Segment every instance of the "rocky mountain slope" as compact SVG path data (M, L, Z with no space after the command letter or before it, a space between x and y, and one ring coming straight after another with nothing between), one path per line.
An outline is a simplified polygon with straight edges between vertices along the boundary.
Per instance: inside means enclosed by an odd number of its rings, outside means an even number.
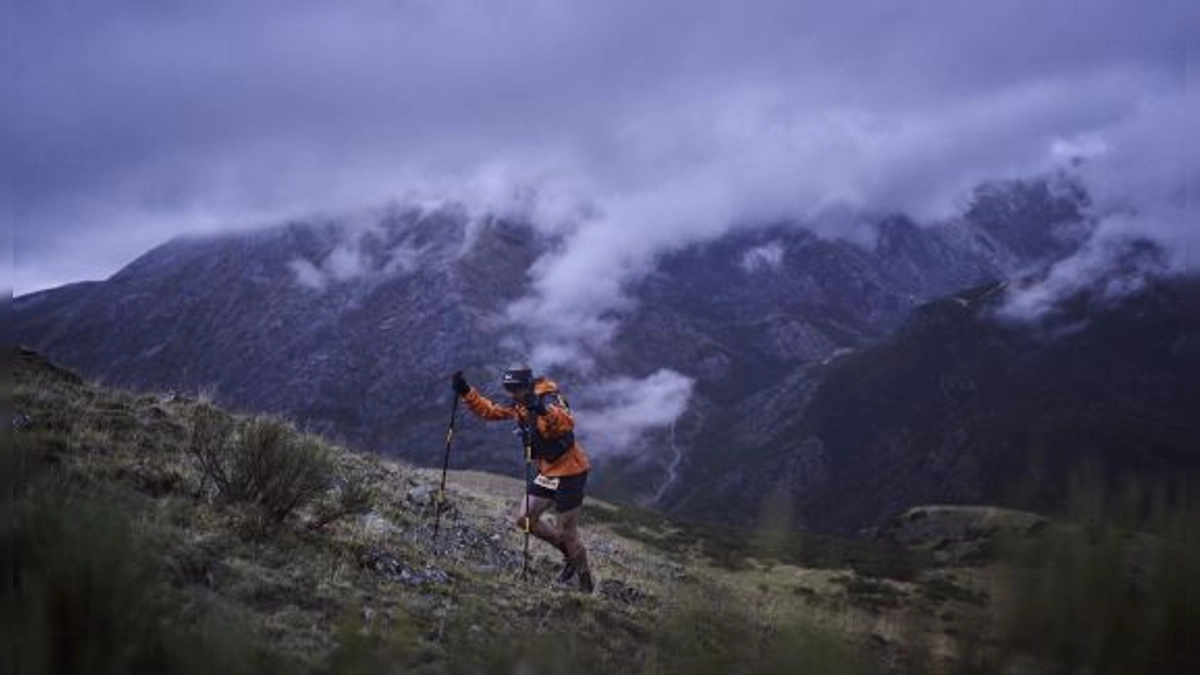
M233 498L215 485L194 452L205 440L203 419L233 425L236 449L265 418L231 416L194 397L137 395L98 387L28 351L16 351L12 426L3 437L3 527L4 605L14 628L3 638L17 672L372 673L412 672L651 673L793 672L798 668L826 673L962 672L1051 672L1116 664L1125 672L1184 672L1197 655L1185 621L1195 606L1195 522L1165 514L1152 531L1134 532L1093 521L1084 537L1073 524L995 508L921 507L896 519L872 540L845 540L770 529L726 533L677 523L635 508L588 501L584 525L599 583L592 597L549 584L556 568L550 552L534 543L531 579L522 581L520 540L506 515L520 484L484 473L452 472L438 539L431 532L436 472L307 440L326 460L321 486L280 519L262 502Z
M746 434L760 433L763 440L724 463L741 481L718 476L722 466L711 463L683 481L697 491L681 509L719 518L720 511L745 513L766 494L778 493L797 522L845 532L867 527L915 502L988 503L1051 511L1064 508L1071 481L1089 474L1106 487L1132 480L1152 485L1192 479L1200 473L1200 426L1196 388L1200 372L1200 279L1186 277L1151 279L1141 291L1116 299L1104 298L1103 283L1084 290L1033 324L1007 320L999 312L1011 290L1002 284L985 285L921 306L894 337L827 365L803 408L788 424L750 431L753 422L731 427L715 441L732 446Z
M529 292L531 264L560 243L518 222L469 218L453 208L430 211L392 208L364 223L312 221L244 234L175 240L145 255L106 281L71 286L14 298L16 340L104 382L150 391L203 391L232 408L284 413L307 428L362 448L428 465L438 462L438 442L446 420L446 376L462 367L480 384L521 353L522 330L502 319L506 306ZM645 377L666 367L696 381L687 410L673 425L635 438L594 480L596 491L692 515L702 512L690 495L720 479L735 487L774 465L728 465L730 450L758 457L796 449L795 438L782 447L771 431L787 425L814 390L814 372L831 356L888 336L920 302L1068 254L1078 245L1088 225L1080 213L1087 196L1062 180L983 186L962 218L925 228L897 216L880 222L874 243L821 239L789 223L742 230L710 243L677 250L658 261L657 271L628 289L636 304L618 312L619 330L591 373L555 372L580 410L603 406L604 377ZM519 474L519 451L469 422L453 465ZM602 448L605 429L581 419L581 436ZM733 426L742 430L732 440L723 432Z

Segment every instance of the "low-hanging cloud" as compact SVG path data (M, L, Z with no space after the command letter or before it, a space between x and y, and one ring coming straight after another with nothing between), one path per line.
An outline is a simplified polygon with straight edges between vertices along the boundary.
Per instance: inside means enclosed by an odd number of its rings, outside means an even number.
M1188 128L1184 120L1200 119L1200 99L1193 95L1165 96L1142 100L1138 112L1100 134L1088 134L1060 141L1053 151L1077 162L1076 170L1089 189L1094 200L1087 213L1098 222L1092 238L1077 254L1052 266L1045 274L1023 281L1010 290L998 316L1009 321L1036 322L1053 315L1060 309L1060 302L1087 290L1095 302L1116 301L1142 289L1147 278L1171 271L1198 272L1200 260L1195 253L1200 242L1200 228L1194 208L1200 193L1200 177L1193 166L1200 153L1200 135Z
M604 346L633 300L625 292L666 252L741 227L788 219L827 236L866 239L872 214L902 211L924 221L951 215L978 180L1026 176L1088 155L1081 169L1100 204L1155 217L1154 236L1187 238L1177 204L1193 139L1187 43L1197 32L1196 12L1183 0L1147 6L1111 0L1090 3L1085 16L1073 5L1022 0L996 4L855 2L642 3L622 0L601 3L348 0L340 3L218 2L154 7L131 1L68 8L52 3L19 2L8 25L17 58L3 81L15 104L0 111L6 159L0 197L13 213L14 279L17 292L106 274L170 235L266 225L292 215L357 209L390 200L461 201L477 212L513 212L559 238L562 244L536 264L531 295L500 311L544 337L534 349L547 365L591 355ZM313 283L359 272L348 256L296 272Z
M614 378L589 387L589 398L597 402L590 406L579 406L575 416L586 433L584 439L590 452L600 456L610 456L633 450L647 432L665 427L674 422L687 408L694 384L692 379L674 371L663 369L641 379L626 377Z
M1104 305L1131 296L1144 288L1148 278L1162 274L1165 267L1161 249L1146 239L1132 238L1107 233L1091 238L1079 252L1030 279L1019 279L1005 289L1004 303L995 311L997 318L1010 323L1034 324L1059 313L1063 308L1062 301L1086 292L1092 303Z
M769 272L778 269L782 263L784 251L783 245L778 242L771 242L763 245L754 247L745 251L740 262L741 267L748 273L763 271Z

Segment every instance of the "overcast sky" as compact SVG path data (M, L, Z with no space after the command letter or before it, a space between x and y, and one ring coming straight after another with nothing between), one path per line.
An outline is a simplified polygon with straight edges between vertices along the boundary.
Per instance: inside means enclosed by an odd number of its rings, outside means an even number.
M618 304L620 281L641 273L662 250L719 234L735 223L790 215L836 229L855 225L830 213L903 210L923 219L947 215L979 179L1030 175L1083 155L1085 177L1103 202L1148 214L1135 224L1180 248L1196 238L1185 203L1195 189L1197 53L1200 23L1192 0L801 1L479 0L202 1L198 2L16 0L3 23L13 64L4 70L2 202L13 247L11 284L16 294L77 280L104 278L148 249L179 233L259 226L314 211L335 212L411 197L461 199L482 210L520 207L541 226L568 233L569 246L537 268L543 288L568 288L561 297L535 296L512 312L568 311L580 298Z

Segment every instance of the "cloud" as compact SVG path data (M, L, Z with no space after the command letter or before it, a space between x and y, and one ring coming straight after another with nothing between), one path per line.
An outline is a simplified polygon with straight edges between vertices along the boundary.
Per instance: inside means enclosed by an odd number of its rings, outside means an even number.
M582 438L589 452L599 456L610 456L630 451L647 432L669 426L686 410L694 384L693 380L674 371L662 369L643 379L624 377L615 378L590 386L588 390L589 400L597 402L592 405L577 406L575 417L581 428Z
M1198 31L1191 3L1173 0L1148 7L1112 0L1076 5L1028 0L983 5L948 1L903 5L881 1L792 3L603 2L422 0L158 5L130 0L67 8L51 3L18 2L8 28L16 57L3 82L14 103L0 111L0 138L6 150L0 203L11 205L17 292L108 273L171 235L261 226L306 213L352 211L388 200L465 201L473 211L521 214L564 243L536 265L532 294L504 311L515 321L546 324L540 350L550 362L600 350L631 301L624 292L670 250L769 220L793 219L825 236L865 239L871 212L906 211L920 220L946 216L976 180L1022 176L1081 153L1093 155L1091 179L1144 214L1180 215L1160 206L1181 176L1176 140L1188 132L1187 116L1172 112L1186 97L1186 45ZM357 271L350 254L336 262L344 275Z
M1101 0L1087 4L1016 0L1003 3L767 0L734 3L526 0L383 0L156 3L128 0L68 5L17 0L0 29L14 57L0 79L8 104L0 108L0 206L13 248L12 285L17 294L110 273L171 236L256 228L311 214L361 214L390 201L426 206L463 203L470 218L494 213L526 220L559 242L533 268L529 295L496 312L528 330L530 360L542 369L565 363L584 370L605 348L636 300L628 292L667 253L736 229L792 221L823 236L869 242L874 216L900 211L925 222L953 215L975 183L1074 165L1093 194L1101 235L1085 256L1058 266L1016 311L1037 312L1050 296L1090 282L1109 259L1105 243L1144 235L1163 243L1176 266L1195 268L1195 228L1196 67L1188 47L1200 30L1194 3L1182 0L1146 4ZM662 371L644 379L615 379L597 387L599 405L582 408L596 453L618 452L685 410L693 383L678 373ZM317 290L377 273L405 273L430 256L402 246L377 258L364 255L361 225L354 225L325 259L292 261L295 281ZM746 255L747 268L769 267L777 256L769 246Z
M763 271L768 272L778 269L782 262L784 251L782 244L778 242L772 242L749 249L743 254L740 265L748 273Z
M1055 265L1044 275L1025 281L1010 290L999 317L1012 321L1031 322L1055 315L1062 301L1087 290L1099 302L1117 300L1141 289L1147 277L1170 271L1200 272L1200 256L1195 255L1200 242L1200 227L1195 210L1200 190L1200 175L1195 172L1196 157L1200 157L1200 136L1187 121L1200 118L1200 100L1195 95L1195 81L1188 81L1181 96L1172 91L1140 100L1137 113L1108 128L1103 135L1085 134L1056 142L1050 152L1077 162L1076 170L1089 188L1093 202L1088 212L1098 223L1092 239L1076 255Z
M1063 308L1063 301L1087 293L1092 303L1108 304L1134 294L1143 289L1149 277L1161 275L1166 267L1162 250L1145 239L1108 234L1092 238L1076 255L1057 263L1041 274L1025 279L1018 279L1006 289L1004 303L995 311L998 319L1011 323L1036 323L1059 314Z
M901 211L927 222L954 216L974 185L986 180L1026 177L1069 166L1078 153L1099 148L1110 135L1117 137L1148 124L1145 107L1177 105L1182 95L1165 85L1130 101L1118 92L1138 90L1141 74L1113 70L1074 80L1022 83L954 104L884 112L804 105L798 94L752 92L742 97L733 94L684 115L683 119L705 116L702 134L691 135L687 125L673 127L666 119L640 120L630 145L650 154L647 165L664 159L654 147L687 148L688 161L677 164L673 171L633 186L619 180L580 194L576 200L594 207L565 237L563 246L546 255L533 269L533 292L507 309L514 324L534 328L541 341L533 353L549 364L572 363L586 367L617 330L621 315L635 302L625 291L651 270L661 254L735 230L791 220L819 234L870 243L877 216ZM1134 200L1159 202L1161 196L1123 182L1111 190ZM1161 159L1116 148L1108 162L1153 164ZM1171 118L1164 129L1183 132L1184 120Z
M1095 199L1094 214L1104 220L1101 236L1147 236L1163 245L1174 269L1200 270L1200 259L1195 252L1200 240L1200 222L1197 218L1196 205L1200 196L1200 175L1195 164L1200 156L1200 133L1192 121L1200 118L1200 69L1192 69L1182 91L1143 99L1136 114L1109 129L1102 140L1094 140L1090 153L1085 153L1080 170Z
M324 231L329 249L313 259L297 258L290 261L287 266L292 273L294 282L310 290L323 291L331 285L364 280L369 281L412 273L427 260L443 261L460 257L469 242L448 242L439 249L432 244L416 245L409 236L385 248L381 242L390 239L388 228L396 227L397 220L403 226L404 222L416 223L438 210L434 209L412 213L401 213L393 206L370 209L351 214L341 214L335 219L320 219L316 221L326 226ZM469 233L477 220L467 224Z
M293 272L296 282L303 287L318 291L322 291L327 287L328 279L325 273L310 262L302 259L297 259L289 262L288 267Z

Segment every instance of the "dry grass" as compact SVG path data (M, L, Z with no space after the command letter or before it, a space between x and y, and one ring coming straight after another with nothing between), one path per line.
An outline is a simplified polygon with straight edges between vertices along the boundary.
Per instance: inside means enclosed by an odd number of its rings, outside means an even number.
M932 507L878 544L890 551L898 538L919 557L863 567L870 542L829 550L805 550L825 540L779 538L777 532L746 533L744 540L709 534L638 509L589 499L582 526L601 592L587 597L551 587L559 554L539 541L532 545L533 582L521 582L521 535L510 524L523 487L520 478L465 471L450 472L439 538L432 539L433 499L441 474L319 443L329 477L280 519L254 501L223 500L193 448L196 415L212 413L235 429L255 421L220 412L204 401L103 391L18 354L13 406L28 420L6 441L4 476L16 498L6 508L6 545L29 552L11 571L20 581L5 601L19 616L21 643L44 646L22 651L34 673L66 645L82 672L130 669L121 646L146 643L151 649L129 652L161 672L571 672L807 672L995 672L1014 663L1048 664L1045 645L1021 641L1004 619L1038 607L1019 588L1075 588L1052 580L1098 563L1089 555L1063 558L1067 563L1018 569L1002 559L973 557L983 543L1003 535L1054 539L1060 530L1024 513ZM1155 578L1175 580L1149 586L1164 626L1195 605L1163 595L1194 571L1194 549L1167 547L1150 535L1136 540L1145 551L1167 551ZM49 598L79 597L77 579L111 581L116 594L87 601L103 612L57 623L46 620ZM100 645L83 648L64 640L84 626L107 624L132 613L149 618L124 632L90 631ZM22 544L38 532L65 532L40 548ZM296 432L271 422L271 434L283 439ZM1086 583L1069 597L1087 598ZM1012 585L1014 568L1027 582Z

